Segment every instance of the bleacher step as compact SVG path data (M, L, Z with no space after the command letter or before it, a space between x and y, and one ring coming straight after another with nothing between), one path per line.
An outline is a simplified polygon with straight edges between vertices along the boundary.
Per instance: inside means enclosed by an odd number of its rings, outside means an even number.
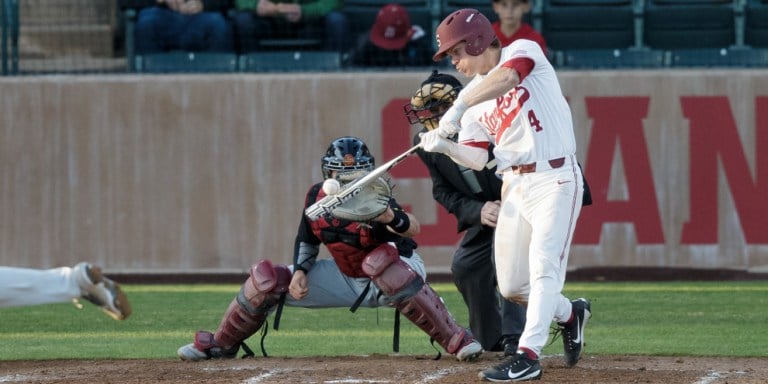
M19 3L19 16L21 25L58 25L62 24L66 25L99 24L113 24L115 17L115 2L107 0L21 0Z
M101 24L79 25L62 25L30 26L22 24L20 28L19 55L22 60L28 58L40 58L77 55L88 57L113 57L113 47L112 28L108 25Z
M19 4L19 59L47 58L79 56L84 57L112 57L116 19L115 11L116 3L112 0L21 0Z

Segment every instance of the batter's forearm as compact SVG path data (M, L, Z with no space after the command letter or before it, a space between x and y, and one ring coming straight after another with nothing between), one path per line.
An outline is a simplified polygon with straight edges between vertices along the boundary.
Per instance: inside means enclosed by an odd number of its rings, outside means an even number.
M466 93L462 93L461 98L469 107L479 104L485 101L496 99L506 94L519 84L519 78L517 72L511 68L501 67L492 72L475 87L467 90Z

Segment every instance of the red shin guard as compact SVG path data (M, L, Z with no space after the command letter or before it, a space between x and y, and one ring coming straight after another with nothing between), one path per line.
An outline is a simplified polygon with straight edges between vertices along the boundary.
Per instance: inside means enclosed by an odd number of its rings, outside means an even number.
M252 266L249 279L244 283L236 298L230 303L214 336L216 344L223 348L230 348L240 343L258 331L273 308L277 305L282 293L287 292L291 277L290 271L286 265L274 265L268 260L264 260Z

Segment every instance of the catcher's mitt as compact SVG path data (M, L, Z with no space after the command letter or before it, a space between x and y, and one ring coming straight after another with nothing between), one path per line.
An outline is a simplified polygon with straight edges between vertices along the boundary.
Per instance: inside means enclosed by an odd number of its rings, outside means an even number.
M364 186L356 195L332 210L331 214L335 217L352 221L361 222L368 221L384 213L388 207L392 194L392 187L387 179L380 177L370 183ZM342 190L352 184L353 183L349 183L342 187Z

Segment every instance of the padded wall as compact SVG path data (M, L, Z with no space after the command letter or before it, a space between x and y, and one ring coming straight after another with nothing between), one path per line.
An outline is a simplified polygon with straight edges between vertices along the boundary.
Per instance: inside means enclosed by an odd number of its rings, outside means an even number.
M243 271L260 258L289 263L305 190L320 177L319 160L331 138L352 133L365 139L380 163L409 148L411 131L402 115L402 105L428 73L369 73L191 76L72 76L1 78L0 87L0 264L40 267L63 265L86 259L123 272L193 270ZM582 211L569 266L661 266L747 269L768 266L768 150L768 78L765 71L662 71L560 72L563 88L572 106L580 157L598 202ZM429 178L417 159L411 159L394 170L397 198L421 218L423 230L419 249L431 271L448 271L455 241L455 222L432 201Z

